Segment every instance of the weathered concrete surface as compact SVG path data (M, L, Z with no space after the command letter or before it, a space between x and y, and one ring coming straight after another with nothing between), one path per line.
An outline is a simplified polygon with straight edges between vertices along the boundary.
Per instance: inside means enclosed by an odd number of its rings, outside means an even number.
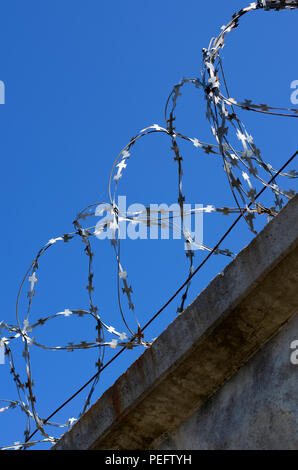
M142 355L62 438L53 449L144 449L154 447L161 436L176 428L222 386L230 378L274 335L297 313L298 306L298 198L297 195L234 260L209 285L197 298L160 336Z
M290 360L291 353L290 346L293 340L298 340L298 314L274 337L212 397L174 430L163 437L153 444L155 449L166 450L184 449L219 450L223 449L242 450L298 450L298 365L293 365Z

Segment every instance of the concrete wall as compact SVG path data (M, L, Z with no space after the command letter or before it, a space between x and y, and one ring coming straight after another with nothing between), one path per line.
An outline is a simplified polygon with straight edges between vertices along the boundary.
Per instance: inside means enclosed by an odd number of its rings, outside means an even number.
M290 360L291 353L290 346L293 340L298 340L298 314L275 336L211 398L173 431L163 436L152 445L156 449L170 450L177 449L238 449L298 449L298 365L293 365Z
M291 341L298 338L298 194L285 207L220 274L216 276L185 311L177 317L146 351L135 361L63 437L53 448L58 449L161 449L274 448L297 448L297 418L295 392L298 370L289 361Z

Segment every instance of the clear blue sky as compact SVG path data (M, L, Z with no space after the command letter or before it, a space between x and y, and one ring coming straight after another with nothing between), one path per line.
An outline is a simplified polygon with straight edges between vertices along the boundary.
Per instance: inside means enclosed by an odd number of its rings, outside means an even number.
M230 19L232 14L248 3L242 1L208 2L167 0L144 2L134 0L109 2L68 0L37 1L1 1L0 56L0 78L6 85L6 103L0 107L1 194L1 320L15 324L15 304L19 284L37 252L50 238L72 231L72 222L76 214L90 203L108 200L108 177L113 162L118 153L139 130L154 123L164 126L164 104L172 88L182 77L200 76L201 51ZM245 15L237 29L228 36L222 56L231 97L290 108L291 82L298 79L297 56L297 11L268 12L258 11ZM134 301L139 320L144 324L187 277L187 268L182 241L128 241L122 244L123 263L134 291ZM79 239L72 243L56 245L41 259L37 289L32 308L32 320L70 308L88 308L87 283L87 259ZM168 137L161 135L152 135L137 143L119 189L119 194L126 194L129 203L172 203L177 201L177 172ZM95 371L95 350L69 353L47 352L32 348L32 369L40 416L45 417L86 381ZM184 190L187 202L225 206L234 205L219 157L202 154L190 144L183 144L180 149L184 159ZM297 150L297 121L242 111L240 116L262 151L263 159L277 168ZM95 297L102 319L120 331L125 331L117 308L116 269L112 248L108 242L95 241ZM186 87L177 109L177 129L189 136L216 143L205 118L205 104L200 90ZM94 323L80 318L60 318L36 331L36 340L52 345L95 338ZM23 441L24 417L18 409L0 415L0 445ZM94 396L98 398L143 350L128 351L103 374ZM187 305L230 260L222 256L216 256L208 262L192 285ZM234 218L211 214L204 217L204 243L212 247ZM253 236L242 222L222 246L238 252ZM176 300L148 330L146 340L156 336L175 318L178 302ZM0 366L1 398L17 398L7 362ZM86 395L86 390L54 418L58 423L77 416ZM18 370L24 375L24 363L17 347L16 352ZM281 187L297 189L294 181L280 180ZM200 250L196 255L195 266L207 255ZM125 311L132 327L134 322L124 298Z

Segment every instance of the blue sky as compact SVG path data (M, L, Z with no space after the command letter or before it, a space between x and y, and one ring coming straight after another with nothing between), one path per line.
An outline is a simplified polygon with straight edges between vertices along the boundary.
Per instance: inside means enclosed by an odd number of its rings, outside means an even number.
M15 303L20 283L37 252L49 239L72 231L72 221L83 208L98 201L108 201L108 177L115 157L138 131L156 122L164 127L164 106L172 87L183 77L200 77L202 50L230 19L233 13L247 4L241 1L209 2L167 0L144 2L134 0L109 2L67 0L33 1L14 0L1 2L0 55L0 78L5 84L5 105L0 105L2 171L1 176L1 261L2 267L0 320L15 324ZM296 45L297 11L268 12L258 11L245 15L237 29L228 36L222 57L231 97L275 106L296 107L290 102L291 82L298 79ZM140 323L144 324L188 276L182 240L126 241L122 244L122 260L133 288L134 303ZM32 320L71 308L88 308L87 281L88 267L81 240L54 245L42 258L38 274L38 285L32 308ZM131 160L119 188L119 194L127 196L128 203L173 203L177 201L177 170L168 136L152 135L143 139L133 147ZM95 372L95 350L69 353L44 351L32 347L32 369L40 416L45 418ZM234 206L220 158L201 153L189 143L182 143L181 150L184 160L184 191L187 203L219 206ZM262 151L263 159L278 169L297 149L297 120L240 111L239 115ZM125 332L117 306L116 266L113 251L108 241L98 241L94 241L95 298L103 321ZM177 108L177 129L188 136L215 143L205 116L205 104L201 91L186 86ZM60 318L38 330L38 340L51 345L95 338L94 322L79 318ZM23 440L24 418L17 409L0 414L0 445ZM103 373L94 395L96 400L143 350L125 351L125 354ZM194 280L186 304L190 302L231 259L219 255L212 258ZM204 243L212 247L235 217L207 214L204 218ZM237 252L251 240L252 234L242 221L222 246ZM156 337L175 317L179 298L147 329L146 340ZM1 389L0 398L17 398L7 362L0 366ZM87 392L83 393L55 417L55 421L62 422L79 413ZM16 360L20 374L25 374L20 348L16 346ZM281 187L297 189L296 181L279 178ZM125 312L130 325L135 327L134 319L124 300ZM195 260L196 266L207 253L198 250ZM258 224L259 229L267 221L263 215ZM21 318L26 304L25 295L22 301ZM106 360L114 352L107 349Z

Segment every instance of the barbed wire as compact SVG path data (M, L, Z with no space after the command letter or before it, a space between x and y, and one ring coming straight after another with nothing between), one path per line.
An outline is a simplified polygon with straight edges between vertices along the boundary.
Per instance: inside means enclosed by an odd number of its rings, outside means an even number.
M120 253L120 222L127 222L148 227L156 226L170 228L182 234L188 266L188 278L177 293L183 292L177 312L182 312L188 295L191 281L198 268L194 269L195 248L208 251L207 260L213 253L234 258L234 253L227 248L219 249L222 239L213 249L194 239L185 222L186 217L195 213L220 213L224 215L239 213L238 220L243 217L252 233L257 233L254 224L256 216L264 214L270 218L274 217L288 200L296 193L293 189L286 191L277 186L275 178L279 175L295 180L298 176L297 170L277 170L263 160L261 152L236 113L236 108L260 113L286 117L298 117L298 109L274 107L263 104L255 104L250 100L240 101L230 97L224 72L220 52L224 45L226 35L238 26L240 18L246 13L256 10L277 10L298 8L298 0L262 1L252 3L233 15L231 21L221 28L220 34L211 40L208 49L203 49L203 60L200 78L184 78L173 87L165 105L165 127L155 124L142 129L119 153L113 164L109 179L109 201L91 204L79 213L73 223L73 231L50 239L38 252L22 280L17 297L16 312L17 325L0 322L0 340L8 360L18 399L12 400L3 399L0 413L16 408L23 412L27 419L24 434L24 442L2 447L1 449L25 449L39 443L55 443L59 438L51 436L45 428L49 426L69 429L77 419L73 417L61 424L49 421L57 410L44 420L38 412L31 366L30 349L33 345L44 350L56 351L61 350L72 351L98 348L97 372L80 390L91 384L91 388L84 402L81 415L88 409L101 372L113 361L103 364L105 348L123 348L113 357L118 357L122 351L140 346L151 347L152 341L145 340L143 332L164 307L142 327L135 310L132 287L128 281L128 275L121 262ZM137 141L155 133L166 135L169 139L178 175L178 211L171 216L147 208L133 212L122 212L116 204L118 187ZM88 261L88 275L87 286L89 305L87 309L69 309L42 317L30 325L29 318L38 279L37 275L41 258L51 248L59 242L67 243L78 238L82 241ZM180 141L187 141L207 155L212 154L222 160L224 171L237 207L215 207L210 205L197 209L185 210L185 196L183 190L183 159L179 145ZM99 309L94 300L94 274L92 240L108 230L111 234L111 241L115 255L117 274L117 292L119 312L127 332L120 332L113 326L106 323L99 314ZM177 131L175 126L177 102L186 83L192 85L203 92L206 103L206 114L216 143L206 143L195 137L189 137ZM91 318L95 323L96 335L95 340L54 346L42 344L31 335L34 330L59 317L69 318L75 316ZM25 379L17 373L11 346L16 339L24 342ZM28 301L25 318L20 320L20 300L26 281L29 282ZM256 200L266 187L273 193L274 200L271 208ZM126 297L128 308L133 314L135 321L135 330L129 327L123 306L121 292ZM84 227L83 222L90 218L102 216L104 212L108 216L95 225ZM229 130L242 146L240 150L230 141ZM37 430L41 432L43 440L31 441ZM255 183L263 184L263 190L257 193ZM260 170L271 177L267 183ZM224 84L225 93L220 89L221 77ZM1 337L1 328L9 333ZM31 433L32 422L37 428Z
M200 270L208 260L218 249L221 244L241 219L244 215L241 213L234 221L221 237L214 247L186 280L167 301L147 322L141 329L142 334L148 327L165 309L177 296L189 282ZM44 420L44 424L46 423L65 406L86 388L91 382L97 378L99 374L117 359L127 348L124 347L105 364L101 367L99 371L95 374L82 386L57 408ZM298 154L297 150L282 166L277 172L275 176L268 182L271 183L273 178L281 174L284 169L291 163ZM258 197L268 188L265 185L258 193L255 198L257 201ZM35 435L38 429L36 428L34 432L29 436L28 441ZM247 206L251 206L250 202ZM243 210L246 211L247 207Z

